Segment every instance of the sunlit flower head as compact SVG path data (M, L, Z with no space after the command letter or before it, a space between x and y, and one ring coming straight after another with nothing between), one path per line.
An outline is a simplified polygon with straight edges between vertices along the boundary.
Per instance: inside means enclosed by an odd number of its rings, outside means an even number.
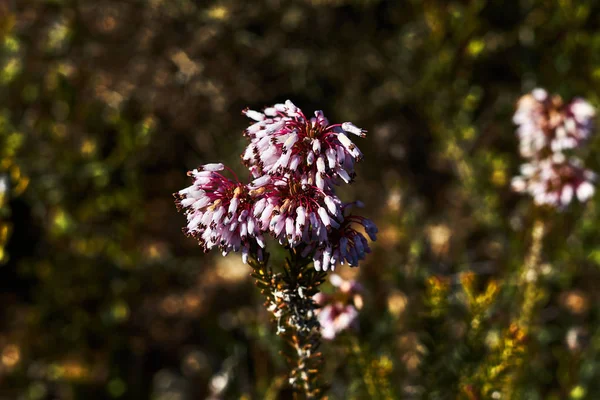
M320 243L326 241L331 230L340 227L340 222L343 218L342 213L342 204L338 197L331 191L325 191L313 185L298 182L288 177L278 177L271 179L261 188L262 198L256 202L253 212L261 227L269 232L283 244L287 244L293 247L302 244Z
M326 189L342 181L349 183L354 177L354 164L362 159L362 153L347 135L365 136L366 131L348 122L340 124L331 124L321 111L315 111L314 117L309 118L289 100L284 103L265 108L262 112L247 109L243 113L255 122L244 132L251 142L241 157L255 177L265 174L280 174L297 175L301 182L316 186L321 189Z
M357 203L344 204L335 193L336 186L342 182L350 183L355 174L353 164L362 158L362 154L346 135L365 136L365 131L348 122L331 125L320 110L309 119L289 100L259 112L246 109L243 113L256 122L244 132L250 139L250 144L242 157L253 179L249 184L227 178L222 173L226 168L220 163L208 164L188 173L195 180L191 186L175 194L177 207L184 210L188 221L185 233L196 238L206 251L218 246L225 255L230 251L241 251L245 263L250 255L261 258L264 246L263 233L270 234L282 245L292 248L303 256L313 260L315 269L327 271L339 264L357 265L370 251L364 232L374 241L378 229L371 221L356 215L344 215L350 206Z
M174 194L178 208L184 210L188 222L184 230L187 235L196 238L206 252L216 246L220 248L224 255L231 251L241 251L245 263L252 243L256 243L261 248L265 246L259 226L252 212L254 201L251 195L251 190L244 184L227 178L221 173L225 168L221 163L203 165L197 169L187 172L193 179L192 185Z

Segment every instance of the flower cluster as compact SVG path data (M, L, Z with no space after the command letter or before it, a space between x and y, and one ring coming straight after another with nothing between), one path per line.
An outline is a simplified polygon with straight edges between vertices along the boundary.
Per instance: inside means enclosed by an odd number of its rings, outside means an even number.
M376 239L377 228L369 219L349 213L350 209L360 202L344 203L335 194L335 187L343 182L350 183L355 178L354 164L362 159L362 154L356 145L349 139L350 135L365 137L366 131L349 122L331 125L320 110L309 118L289 100L284 103L265 108L262 112L247 109L242 112L254 122L244 131L250 142L242 157L254 180L246 184L226 178L222 173L226 167L221 164L208 164L188 174L195 180L191 186L175 194L178 207L185 210L188 222L185 233L198 239L206 251L217 245L225 254L230 251L241 251L245 263L249 254L256 254L259 259L265 246L263 235L268 233L282 244L295 249L305 257L312 257L316 270L333 270L338 263L355 266L371 251L363 231L372 241Z
M362 298L361 293L363 290L361 285L355 281L349 280L345 280L338 275L332 274L330 277L330 283L338 290L332 294L317 293L313 297L314 301L321 306L317 315L321 328L321 334L324 339L333 340L340 332L357 325L358 311L362 306Z
M512 186L515 191L528 193L533 197L536 204L552 206L561 209L565 207L576 197L580 202L584 202L594 194L594 186L592 185L595 175L592 171L585 169L581 160L575 157L565 155L567 151L580 148L591 135L595 110L587 101L577 98L565 105L559 95L549 96L544 89L536 89L519 99L513 121L518 125L517 134L520 141L520 154L529 161L521 166L521 175L512 179Z
M265 247L261 231L257 225L253 213L254 199L248 186L237 181L233 181L220 174L225 168L223 164L215 163L205 165L188 173L194 180L192 185L174 194L178 209L185 209L188 223L184 230L186 234L197 239L206 252L218 245L225 256L229 251L241 251L245 263L252 243L256 243L258 247L257 252L259 258L262 254L261 249Z

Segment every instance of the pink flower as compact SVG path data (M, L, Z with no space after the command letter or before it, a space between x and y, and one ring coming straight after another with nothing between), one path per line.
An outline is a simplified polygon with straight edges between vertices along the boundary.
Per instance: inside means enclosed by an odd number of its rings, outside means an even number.
M349 281L342 279L339 275L333 274L330 277L331 284L339 290L332 294L325 294L321 292L314 295L313 300L322 307L317 311L317 315L321 328L321 333L323 338L330 340L334 339L337 335L347 329L357 325L358 313L357 306L357 300L362 306L362 298L359 296L362 291L362 286L355 281Z
M568 104L564 104L562 98L556 95L550 97L544 89L537 89L519 99L513 121L518 125L517 134L520 140L520 151L522 156L528 158L544 158L551 152L557 152L578 147L583 142L588 139L592 132L595 110L588 102L578 97Z
M336 263L343 265L346 263L354 267L358 266L358 262L366 257L366 254L371 252L368 242L364 235L355 229L356 225L362 226L371 240L375 241L378 230L373 222L363 217L356 215L350 215L344 217L338 228L331 230L326 240L317 244L313 256L314 266L316 270L335 270ZM304 250L304 254L308 254L314 248L308 247ZM343 208L348 208L348 204Z
M358 316L358 312L354 306L350 305L345 305L339 302L335 302L324 307L319 311L318 318L319 322L321 325L321 333L323 338L330 340L334 339L336 335L350 327L356 320Z
M260 112L246 109L243 113L255 122L244 132L251 140L242 158L255 177L265 174L296 175L303 184L313 185L322 190L329 189L341 180L347 183L351 182L354 176L354 163L362 160L362 154L356 145L348 138L348 134L364 137L366 132L349 122L341 124L330 124L321 111L316 111L313 118L309 118L288 99L284 104L277 104Z
M546 205L562 209L566 207L575 195L580 202L585 202L595 193L592 181L596 178L593 172L584 168L582 162L573 156L568 160L562 152L582 146L592 133L595 110L587 101L577 98L565 105L559 95L549 96L544 89L536 89L519 100L513 120L518 126L517 133L520 140L520 151L522 156L531 160L521 166L521 175L512 179L512 190L531 195L537 205Z
M592 183L596 175L591 171L584 168L580 159L572 158L568 160L559 153L553 157L521 165L521 175L512 179L512 186L515 191L530 194L537 205L547 205L559 208L563 208L570 204L575 195L580 202L586 201L596 192Z
M255 204L253 213L262 228L271 232L271 234L283 244L287 244L293 247L302 244L310 244L314 242L325 242L332 228L339 228L342 217L342 204L338 197L331 191L325 191L313 185L299 183L290 177L275 177L268 184L263 185L264 192L263 197Z
M346 135L365 136L366 131L349 122L331 125L320 110L315 112L315 116L309 119L289 100L282 104L277 104L260 112L246 109L243 113L256 122L244 131L251 141L242 157L254 180L247 185L227 178L220 173L226 168L221 164L209 164L188 173L195 180L191 186L175 194L178 209L184 209L188 222L185 233L196 238L206 251L218 246L225 255L230 251L241 251L245 263L251 250L255 249L260 259L265 244L262 236L266 231L283 245L295 248L305 257L311 257L317 270L332 270L337 263L356 266L370 251L366 237L354 228L361 224L368 236L375 240L377 229L371 221L356 215L344 216L344 212L354 203L344 205L335 193L335 186L342 181L349 183L354 177L354 163L362 159L362 153Z
M192 185L174 194L178 208L185 211L188 223L184 231L187 235L197 239L206 252L217 245L225 255L230 251L240 251L246 263L251 244L256 243L261 248L265 247L259 225L252 212L254 201L247 186L224 177L220 172L226 168L222 164L216 163L205 165L188 173L194 180Z

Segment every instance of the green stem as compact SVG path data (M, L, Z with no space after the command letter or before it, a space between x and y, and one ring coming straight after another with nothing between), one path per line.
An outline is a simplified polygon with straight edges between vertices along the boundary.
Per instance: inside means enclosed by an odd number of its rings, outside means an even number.
M543 238L545 234L545 226L543 221L539 219L535 221L532 231L532 242L530 250L525 261L523 270L520 277L520 286L524 288L524 294L523 303L520 312L518 323L519 327L527 332L530 330L536 304L538 299L537 292L537 282L540 272L539 268L543 243Z
M538 280L540 272L540 263L544 237L546 229L543 219L536 219L532 229L532 239L531 246L523 264L523 268L520 274L518 286L523 289L523 300L516 323L512 329L517 332L517 336L525 337L531 332L535 310L540 297L538 293ZM514 398L516 386L523 367L521 362L513 362L513 372L509 375L503 390L504 394L503 398L510 399ZM526 357L526 349L523 348L520 357Z

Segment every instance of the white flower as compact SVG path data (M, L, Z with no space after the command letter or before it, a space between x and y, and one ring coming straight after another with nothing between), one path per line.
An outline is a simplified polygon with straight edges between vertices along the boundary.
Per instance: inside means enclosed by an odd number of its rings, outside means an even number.
M529 194L534 198L534 202L539 205L547 205L562 209L569 205L575 195L580 202L585 202L593 195L595 190L592 183L595 179L595 175L592 171L584 169L580 160L575 158L560 160L560 157L554 157L559 159L560 163L551 158L524 164L521 168L521 175L512 179L512 187L515 191Z
M521 156L528 158L544 158L548 152L557 152L578 147L591 136L595 110L588 102L578 97L568 104L564 104L560 96L549 96L544 89L537 89L519 99L513 122L518 125L517 132L520 142Z

